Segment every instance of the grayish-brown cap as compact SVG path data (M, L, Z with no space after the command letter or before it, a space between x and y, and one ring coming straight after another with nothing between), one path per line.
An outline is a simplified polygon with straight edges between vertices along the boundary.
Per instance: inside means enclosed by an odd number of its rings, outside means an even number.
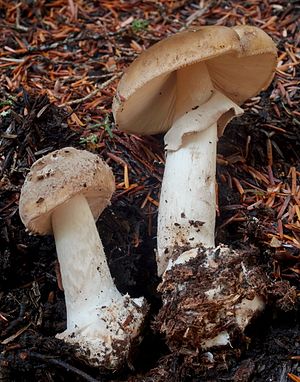
M196 63L205 61L214 87L239 105L249 98L254 96L269 85L273 77L277 60L276 46L272 40L264 31L252 26L239 26L231 28L223 26L206 26L200 28L182 32L174 35L159 42L142 53L129 67L120 81L113 104L113 112L117 127L126 132L137 134L155 134L167 131L172 125L175 112L176 98L176 72L182 68Z
M108 204L115 189L115 181L112 171L108 165L95 154L84 150L78 150L71 147L67 147L48 154L35 162L32 166L26 178L21 191L19 206L19 211L21 219L25 226L33 233L46 234L52 233L51 215L53 210L69 200L74 196L81 193L85 196L88 202L95 220L97 219L102 211Z

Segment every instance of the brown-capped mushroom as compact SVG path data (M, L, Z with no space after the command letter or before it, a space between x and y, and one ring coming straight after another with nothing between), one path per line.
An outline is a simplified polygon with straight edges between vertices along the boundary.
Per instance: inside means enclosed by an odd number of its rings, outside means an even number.
M131 299L128 295L121 295L114 283L109 270L103 248L95 223L101 213L108 204L115 189L114 177L110 167L95 154L70 147L66 147L42 157L33 164L22 187L19 206L20 217L26 227L33 233L42 235L53 234L57 250L65 296L67 315L67 329L56 337L77 345L80 353L89 364L113 368L118 368L123 364L129 352L133 339L139 335L146 311L144 298Z
M216 208L215 193L216 145L218 135L221 135L226 125L234 116L242 114L243 110L238 106L267 87L273 78L276 62L276 48L271 38L263 31L255 27L243 25L231 28L223 26L208 26L179 33L165 39L146 50L129 66L119 84L113 105L114 116L118 128L128 133L141 134L152 134L165 133L166 161L160 200L157 237L158 243L158 273L162 274L170 262L174 261L173 251L179 248L195 248L200 244L206 247L214 247L215 212Z
M125 132L137 134L152 134L165 133L166 160L159 205L157 238L158 242L157 260L159 273L163 280L159 288L162 293L163 305L156 321L158 329L166 335L167 342L171 349L187 354L228 344L237 333L242 336L246 326L256 314L264 308L262 286L265 280L262 273L254 272L257 277L253 276L254 265L239 253L223 246L215 248L215 227L216 197L215 193L216 147L217 140L230 120L244 111L239 106L247 99L256 95L270 84L275 72L277 54L274 42L264 31L252 26L241 25L231 28L223 26L206 26L176 34L154 45L140 55L128 68L119 84L113 105L113 111L117 127Z

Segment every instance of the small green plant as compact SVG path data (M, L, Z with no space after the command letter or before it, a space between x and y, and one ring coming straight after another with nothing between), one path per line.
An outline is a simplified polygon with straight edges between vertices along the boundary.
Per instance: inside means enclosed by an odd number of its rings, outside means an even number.
M98 128L102 126L102 123L96 123L92 125L89 125L89 130L93 131L97 131L100 129Z
M15 100L11 97L7 98L9 99L4 100L0 100L0 107L6 106L9 105L9 106L13 105L13 100Z
M9 110L5 110L0 113L1 118L2 117L5 117L9 115L11 113L11 109L7 109Z
M102 128L106 131L110 138L113 138L112 125L109 116L109 114L107 114L103 122L94 124L93 125L89 125L89 129L90 133L88 135L80 137L79 142L80 144L87 145L97 145L99 142L99 135L91 131L95 131L99 132L100 128Z
M109 117L109 115L107 114L104 120L104 122L102 126L104 127L104 129L108 134L110 138L113 138L113 135L111 123Z
M0 100L0 107L8 106L12 106L13 104L14 98L12 97L7 98L9 99L4 100ZM8 109L3 111L0 113L1 118L2 117L4 117L10 114L11 113L11 109Z
M91 134L85 137L80 137L79 143L82 144L89 144L87 143L97 144L98 142L98 136L95 134Z
M147 29L148 25L149 25L149 21L141 19L137 19L132 22L131 26L134 33L137 33Z

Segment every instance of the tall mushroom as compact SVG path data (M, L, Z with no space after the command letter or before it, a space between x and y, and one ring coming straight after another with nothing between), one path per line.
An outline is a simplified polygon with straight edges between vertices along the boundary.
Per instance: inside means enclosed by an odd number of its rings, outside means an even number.
M234 116L242 114L242 110L238 105L267 87L272 79L276 62L276 48L270 37L260 29L250 26L239 26L232 28L221 26L208 26L176 34L154 45L140 55L129 67L120 81L113 105L114 116L118 128L128 133L141 134L156 134L165 132L166 162L161 192L158 221L158 251L157 258L159 275L164 272L169 261L174 261L174 249L197 247L200 243L206 247L214 247L215 208L215 179L217 135L221 135L226 125Z
M79 346L79 351L90 364L103 366L109 368L118 368L123 364L129 352L132 341L139 335L146 311L144 298L131 299L128 295L122 296L117 289L110 274L103 248L95 223L101 213L108 204L115 189L114 177L109 166L96 155L86 151L68 147L53 152L39 159L33 164L21 190L19 209L21 219L30 232L41 235L54 234L64 290L67 314L67 329L56 337Z
M261 288L265 279L250 260L226 247L214 248L214 235L216 202L215 188L216 146L217 140L230 120L244 111L239 106L247 99L254 96L269 85L273 77L276 64L276 48L271 38L263 31L255 27L242 25L231 28L223 26L207 26L176 34L154 45L140 55L128 68L119 84L113 105L114 116L118 128L128 133L143 134L165 133L166 160L159 205L157 238L158 244L157 255L158 273L164 277L160 288L163 300L163 306L158 317L160 330L166 334L169 346L177 349L186 344L189 349L210 348L214 346L228 344L235 329L243 331L253 316L264 307Z

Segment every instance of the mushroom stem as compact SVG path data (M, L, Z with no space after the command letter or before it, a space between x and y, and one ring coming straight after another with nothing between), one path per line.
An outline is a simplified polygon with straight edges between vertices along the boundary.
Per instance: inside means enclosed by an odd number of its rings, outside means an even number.
M161 275L168 265L169 255L172 261L172 252L177 249L184 247L188 249L198 246L201 244L206 247L214 247L214 241L215 213L216 207L215 183L217 128L215 123L203 131L186 136L183 140L183 144L179 150L175 151L168 151L161 191L158 224L158 271Z
M76 195L69 201L56 208L52 215L52 224L65 294L67 317L67 328L63 333L59 333L56 337L71 343L79 345L79 352L91 365L118 368L124 363L130 352L132 343L140 333L147 309L144 298L138 298L132 299L127 295L122 296L115 286L109 270L101 241L90 208L86 199L83 195Z
M183 68L177 72L177 94L175 119L172 127L165 136L165 142L167 151L165 169L162 185L158 218L158 249L157 254L158 274L162 275L166 268L170 268L176 259L176 250L180 253L203 244L206 248L214 246L215 213L216 209L215 183L216 161L216 149L218 129L217 122L223 115L222 128L234 116L244 112L237 105L214 88L207 68L205 63L200 62L188 68Z
M76 195L69 201L54 210L52 217L52 223L56 246L61 272L65 296L67 315L67 330L72 330L93 321L93 318L97 313L96 307L100 307L109 303L112 298L122 298L114 284L109 270L101 241L90 208L86 199L83 195Z

